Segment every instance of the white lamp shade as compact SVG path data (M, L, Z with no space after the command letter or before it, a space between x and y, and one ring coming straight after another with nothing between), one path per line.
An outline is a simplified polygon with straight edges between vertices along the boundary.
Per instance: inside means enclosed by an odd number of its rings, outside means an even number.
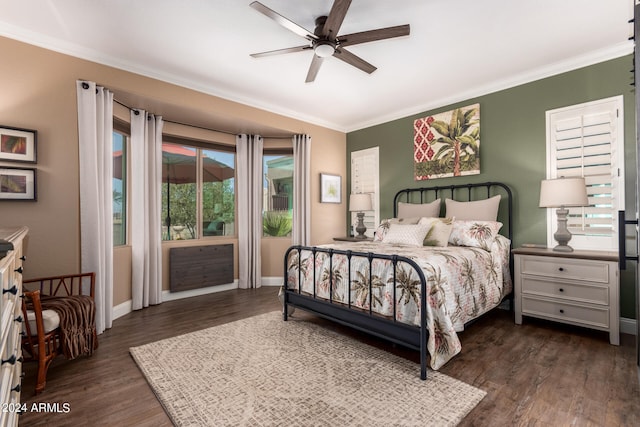
M561 177L563 178L541 180L539 207L551 208L556 207L569 207L584 206L588 205L588 200L585 179L581 177Z
M372 204L371 195L368 193L359 193L357 194L350 194L349 204L350 208L350 211L359 211L357 212L365 211L369 211L373 209Z

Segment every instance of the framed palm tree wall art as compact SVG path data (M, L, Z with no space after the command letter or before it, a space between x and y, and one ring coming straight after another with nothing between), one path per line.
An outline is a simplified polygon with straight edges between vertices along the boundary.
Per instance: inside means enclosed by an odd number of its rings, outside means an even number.
M320 203L341 203L341 176L332 174L320 173Z
M36 154L37 132L33 130L9 127L0 125L0 161L11 161L32 163L36 163Z
M421 180L479 174L480 170L480 104L475 104L468 106L414 120L414 180Z

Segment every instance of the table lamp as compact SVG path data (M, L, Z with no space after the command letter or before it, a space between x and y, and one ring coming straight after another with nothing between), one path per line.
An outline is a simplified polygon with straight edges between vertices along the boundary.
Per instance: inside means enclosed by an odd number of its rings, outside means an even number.
M357 212L358 222L355 230L358 234L356 238L360 239L364 239L368 236L365 236L366 228L363 221L364 215L364 211L369 211L373 209L372 206L371 195L368 193L360 193L356 194L350 194L349 204L351 212Z
M581 177L562 177L555 179L550 179L542 180L540 190L539 207L550 208L556 208L558 226L557 230L554 234L554 238L559 244L553 248L554 251L563 252L572 252L574 249L567 244L571 239L571 234L567 227L567 216L569 212L568 207L576 207L588 205L588 200L585 179Z

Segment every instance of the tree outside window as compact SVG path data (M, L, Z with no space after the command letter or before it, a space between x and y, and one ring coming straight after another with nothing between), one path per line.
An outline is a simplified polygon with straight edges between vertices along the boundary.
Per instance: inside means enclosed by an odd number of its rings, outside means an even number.
M204 236L229 236L235 234L235 154L231 153L212 150L202 150L202 175L203 179L202 190L202 216L203 220L202 227Z

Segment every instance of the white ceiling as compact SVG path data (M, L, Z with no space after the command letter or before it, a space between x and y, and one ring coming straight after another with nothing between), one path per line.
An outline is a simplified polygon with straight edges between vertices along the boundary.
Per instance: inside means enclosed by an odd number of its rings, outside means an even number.
M334 58L325 61L314 83L304 82L312 56L310 51L253 59L248 54L306 44L305 40L248 6L251 0L0 0L0 35L173 83L345 132L384 122L633 52L628 37L632 34L633 0L353 0L340 31L345 34L404 24L411 25L411 36L351 46L350 51L379 68L369 75ZM333 0L260 0L263 4L312 32L315 17L328 14Z

